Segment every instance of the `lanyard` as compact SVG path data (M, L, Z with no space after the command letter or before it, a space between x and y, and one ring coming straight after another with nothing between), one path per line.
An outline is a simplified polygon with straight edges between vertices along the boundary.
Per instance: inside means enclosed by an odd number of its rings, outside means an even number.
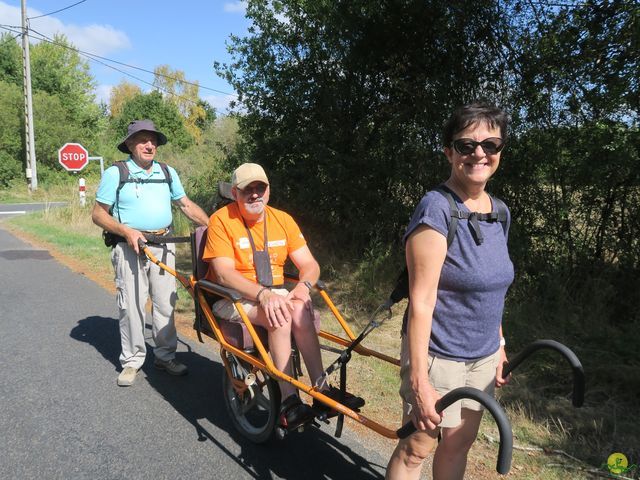
M268 248L267 225L267 217L266 212L265 210L264 222L263 220L264 226L264 251L268 252ZM257 250L256 249L254 241L251 232L243 217L243 222L248 235L249 240L251 245L252 251L255 254Z
M264 246L262 251L256 251L255 243L251 233L243 218L243 221L251 246L253 254L253 261L258 283L267 287L273 286L273 277L268 247L267 224L267 214L265 209L264 224Z

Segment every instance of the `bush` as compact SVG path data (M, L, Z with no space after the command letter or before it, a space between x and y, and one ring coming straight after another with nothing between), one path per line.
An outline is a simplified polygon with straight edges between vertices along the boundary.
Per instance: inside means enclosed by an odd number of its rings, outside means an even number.
M0 187L7 188L13 180L17 179L21 176L22 170L22 166L20 161L16 159L4 152L0 152Z

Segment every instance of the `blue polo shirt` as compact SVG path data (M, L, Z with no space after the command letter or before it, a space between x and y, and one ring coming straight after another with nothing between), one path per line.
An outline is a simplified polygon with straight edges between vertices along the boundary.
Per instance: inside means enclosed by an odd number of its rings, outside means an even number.
M172 222L172 216L171 201L178 200L186 195L177 172L170 166L168 167L172 180L172 186L170 190L168 183L125 183L119 193L118 205L114 207L112 216L123 223L138 230L158 230L169 226ZM110 206L114 205L116 198L116 191L120 180L118 166L111 166L105 170L96 195L96 200L101 203ZM127 164L131 178L164 180L165 176L158 162L154 161L151 172L148 173L129 158Z

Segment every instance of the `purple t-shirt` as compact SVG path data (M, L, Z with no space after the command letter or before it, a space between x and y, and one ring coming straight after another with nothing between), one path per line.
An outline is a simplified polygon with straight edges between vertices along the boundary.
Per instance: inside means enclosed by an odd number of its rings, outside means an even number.
M506 236L501 222L479 221L484 240L481 245L477 245L467 219L459 219L455 237L447 252L438 285L437 300L433 316L429 352L435 356L458 361L472 361L495 353L499 347L499 330L502 319L505 295L514 278L514 269L508 253ZM424 224L439 232L446 238L451 220L449 203L445 196L435 190L426 193L415 210L404 237L404 242L419 225ZM460 210L470 211L454 193L454 198ZM511 216L508 212L508 225Z

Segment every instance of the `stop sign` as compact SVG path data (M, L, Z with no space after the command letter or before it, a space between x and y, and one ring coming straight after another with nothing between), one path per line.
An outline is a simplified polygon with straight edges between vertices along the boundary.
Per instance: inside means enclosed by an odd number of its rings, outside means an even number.
M60 164L68 171L79 171L86 167L89 161L88 152L81 144L75 143L67 143L58 150L58 159Z

